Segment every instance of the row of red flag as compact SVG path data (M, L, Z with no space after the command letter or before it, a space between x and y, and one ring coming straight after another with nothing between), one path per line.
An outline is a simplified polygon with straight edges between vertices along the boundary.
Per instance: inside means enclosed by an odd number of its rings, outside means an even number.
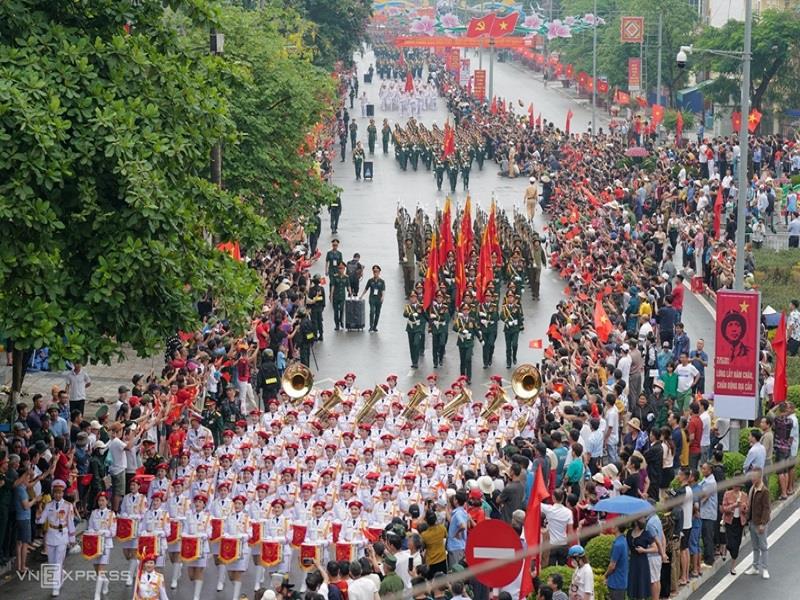
M423 286L423 306L427 309L432 303L439 285L439 272L452 251L455 256L455 298L456 306L460 306L466 289L466 263L473 248L474 238L472 219L471 199L468 195L463 212L460 218L456 240L453 235L452 204L449 196L445 202L438 231L434 229L429 248L427 269ZM477 300L483 303L490 283L493 279L494 267L502 265L502 254L496 222L496 204L493 199L486 227L482 234L479 254L477 280Z

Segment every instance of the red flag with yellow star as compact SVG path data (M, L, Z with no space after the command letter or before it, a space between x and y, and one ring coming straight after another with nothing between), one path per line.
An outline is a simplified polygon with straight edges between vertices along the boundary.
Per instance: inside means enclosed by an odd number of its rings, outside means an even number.
M598 298L595 303L594 312L594 323L597 334L600 340L605 344L608 340L609 336L613 329L613 327L608 317L600 299Z
M490 37L500 37L513 33L520 15L517 11L504 17L495 17L495 18L490 31Z
M758 127L762 117L762 113L756 109L752 109L748 117L748 127L749 133L754 133Z

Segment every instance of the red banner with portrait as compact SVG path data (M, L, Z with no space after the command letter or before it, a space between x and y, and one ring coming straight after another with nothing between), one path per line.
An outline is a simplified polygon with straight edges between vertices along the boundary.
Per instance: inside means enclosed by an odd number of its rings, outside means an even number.
M760 294L756 291L743 291L721 290L717 293L716 304L716 337L714 367L715 416L742 419L752 419L756 417L758 389L758 369L760 322Z

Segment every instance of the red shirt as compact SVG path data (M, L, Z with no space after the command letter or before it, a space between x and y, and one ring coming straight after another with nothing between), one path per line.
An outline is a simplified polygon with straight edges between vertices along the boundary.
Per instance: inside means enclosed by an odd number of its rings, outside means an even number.
M261 351L267 348L269 343L269 338L270 322L260 322L256 327L255 331L258 341L258 346Z
M170 433L168 437L168 443L170 455L171 457L175 457L179 456L183 448L186 435L186 431L181 428Z
M683 310L684 300L684 295L685 289L682 284L678 284L673 288L672 293L673 300L672 305L676 310L681 311Z
M69 459L65 453L61 452L58 456L56 466L54 470L54 479L59 479L63 481L68 482L70 478L70 471L68 467Z
M690 454L699 454L701 451L701 441L703 430L703 426L702 421L698 415L692 415L689 420L687 429L690 437L689 448ZM691 439L692 435L694 439Z

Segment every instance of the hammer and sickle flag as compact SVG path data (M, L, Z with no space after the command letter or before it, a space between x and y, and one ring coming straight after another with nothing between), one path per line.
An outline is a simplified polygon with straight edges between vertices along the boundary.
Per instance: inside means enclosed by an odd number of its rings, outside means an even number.
M479 18L472 18L469 23L467 28L466 35L467 38L472 38L484 36L489 34L496 18L495 14L491 13Z

